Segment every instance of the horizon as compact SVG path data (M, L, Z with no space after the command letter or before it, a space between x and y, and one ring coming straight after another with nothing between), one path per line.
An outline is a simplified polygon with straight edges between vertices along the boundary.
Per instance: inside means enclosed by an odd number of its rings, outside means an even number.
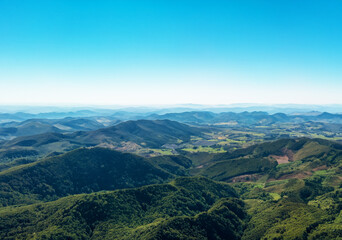
M0 8L0 73L0 105L149 105L154 104L169 105L187 103L208 105L246 103L255 102L259 104L342 104L341 90L342 86L342 33L340 29L342 2L338 1L321 2L317 1L304 2L290 1L264 1L256 3L252 1L235 2L181 1L168 2L148 1L96 1L31 1L27 3L16 1L0 1Z
M288 114L315 113L322 113L326 112L336 114L342 114L342 104L315 105L305 104L256 104L248 103L250 104L240 103L242 104L212 105L190 104L157 105L0 105L0 113L7 113L11 114L22 113L33 114L56 113L74 113L86 111L97 113L97 115L108 114L111 112L122 112L147 114L145 113L154 114L152 113L160 114L173 113L196 112L211 112L215 113L230 112L240 113L245 112L265 112L269 114L282 113Z

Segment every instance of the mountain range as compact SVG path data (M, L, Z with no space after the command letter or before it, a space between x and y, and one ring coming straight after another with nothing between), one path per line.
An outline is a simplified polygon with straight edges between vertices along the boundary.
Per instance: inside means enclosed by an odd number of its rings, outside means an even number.
M122 121L100 116L87 118L33 119L17 122L1 123L1 130L15 128L8 139L0 142L0 239L228 239L338 239L342 234L342 190L342 145L340 141L340 114L316 113L287 115L282 113L270 114L263 112L223 113L201 112L184 112L161 115L149 115L146 119Z
M55 155L74 149L81 147L100 146L110 148L118 148L129 151L131 149L135 150L143 147L150 148L159 148L165 144L172 144L189 141L191 136L200 136L207 130L168 120L140 120L136 121L127 121L113 126L92 131L79 131L72 133L46 133L35 135L18 137L12 140L0 142L0 157L4 163L5 159L11 159L21 157Z
M5 139L9 139L20 136L25 136L49 132L63 132L86 131L94 130L110 126L117 124L121 121L134 120L170 120L184 123L208 125L217 124L225 124L245 126L291 123L295 123L316 122L342 124L342 114L333 114L325 112L321 113L317 112L290 115L281 113L270 114L266 112L243 112L239 113L231 112L226 112L218 113L202 111L193 111L191 112L169 113L161 115L156 114L144 115L140 115L136 113L122 112L116 112L110 115L106 115L86 117L70 117L53 119L47 118L38 118L42 116L23 113L11 114L18 117L15 121L10 121L10 114L0 114L0 120L2 117L2 123L0 123L0 138Z

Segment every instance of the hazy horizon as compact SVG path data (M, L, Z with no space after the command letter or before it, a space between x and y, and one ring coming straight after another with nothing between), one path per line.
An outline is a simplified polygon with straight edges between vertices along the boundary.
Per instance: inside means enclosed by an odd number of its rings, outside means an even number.
M268 104L239 103L241 104L213 105L189 104L151 105L62 105L0 105L0 113L9 113L13 114L18 112L33 114L60 112L67 112L90 111L99 114L111 114L117 112L146 113L155 113L159 114L188 112L197 111L204 111L220 113L221 112L253 112L258 111L267 112L271 114L278 113L294 114L295 113L324 112L335 113L342 114L342 104L315 105L305 104Z

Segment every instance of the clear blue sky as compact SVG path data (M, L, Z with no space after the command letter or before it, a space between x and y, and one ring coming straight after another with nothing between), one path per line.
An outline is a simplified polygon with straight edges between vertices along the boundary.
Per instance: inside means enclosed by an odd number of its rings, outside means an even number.
M0 0L0 104L97 104L104 105L119 104L123 105L197 103L201 104L260 103L313 103L317 104L342 103L342 1L289 0L213 1L162 0L150 1L139 0L103 1L50 0L34 1Z

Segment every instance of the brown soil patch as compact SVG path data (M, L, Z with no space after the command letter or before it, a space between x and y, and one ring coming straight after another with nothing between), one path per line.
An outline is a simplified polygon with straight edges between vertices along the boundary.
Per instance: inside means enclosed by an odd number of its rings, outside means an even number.
M258 180L259 178L260 180L261 175L257 174L244 174L246 175L242 175L231 178L229 181L234 183L239 182L253 182Z
M279 164L289 163L289 157L285 155L283 156L270 155L270 157L274 158L277 162Z
M286 149L283 149L284 156L285 155L288 157L289 161L294 161L294 155L293 151L285 148Z
M283 149L282 150L283 155L279 156L280 155L270 155L270 157L274 158L277 162L279 164L283 164L288 163L294 161L294 155L293 151L292 151L288 149L285 148Z

